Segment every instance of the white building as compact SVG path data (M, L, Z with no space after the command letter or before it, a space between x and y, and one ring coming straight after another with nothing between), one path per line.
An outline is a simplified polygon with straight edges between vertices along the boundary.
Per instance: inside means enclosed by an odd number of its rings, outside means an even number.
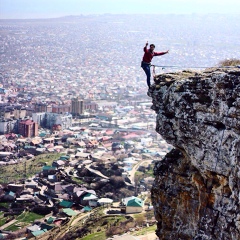
M153 141L153 139L151 138L141 138L141 142L142 146L149 147L152 145Z
M33 121L38 123L40 126L45 128L52 129L53 125L61 125L62 130L72 127L72 115L70 114L62 114L47 112L43 112L45 113L33 113L32 117Z
M44 112L39 112L37 113L32 113L32 119L35 123L36 121L38 125L42 127L45 127L46 121L46 117L45 119L46 113Z
M14 130L17 130L17 125L18 121L17 120L9 119L5 120L7 119L4 119L0 120L0 134L4 134L12 132L17 132Z

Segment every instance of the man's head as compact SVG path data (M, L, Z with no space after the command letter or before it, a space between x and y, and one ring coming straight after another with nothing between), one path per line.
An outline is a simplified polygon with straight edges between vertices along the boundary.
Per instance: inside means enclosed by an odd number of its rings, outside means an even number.
M154 44L150 44L150 49L153 49L151 50L155 49L155 45Z

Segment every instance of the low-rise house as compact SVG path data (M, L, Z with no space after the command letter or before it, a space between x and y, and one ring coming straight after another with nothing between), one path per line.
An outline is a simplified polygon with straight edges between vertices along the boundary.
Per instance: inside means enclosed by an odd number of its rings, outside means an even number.
M89 159L91 154L89 153L78 152L75 154L75 158L79 159L83 159L84 160Z
M80 204L84 206L97 206L97 202L98 198L95 193L96 192L92 190L88 190L88 192L85 192L85 193L81 195L80 200Z
M112 151L115 151L120 150L124 148L122 144L118 142L113 142L112 145Z
M33 155L37 154L36 153L36 149L38 149L34 146L31 146L28 145L24 146L24 149L25 153L29 153Z
M150 147L152 145L153 141L153 139L151 138L141 138L141 144L146 147Z
M89 140L87 144L86 143L86 148L97 148L99 143L98 142L97 140Z
M79 164L79 160L75 159L77 160L74 160L70 161L69 165L70 167L74 167L78 165Z
M91 207L87 206L86 206L81 210L84 212L89 212L93 209Z
M51 195L49 196L58 197L60 199L68 200L72 197L73 193L74 184L73 186L73 184L65 185L64 186L61 182L57 182L54 184L49 185L47 190L47 194Z
M29 194L24 194L22 195L18 198L16 198L16 202L30 202L34 201L34 196Z
M52 166L57 168L61 168L65 167L69 165L68 161L60 160L55 160L57 161L53 161Z
M59 199L66 200L66 201L70 200L70 195L66 193L62 193L64 194L57 194L57 198Z
M79 203L80 201L81 196L86 193L85 192L86 189L76 189L73 193L73 201L74 201Z
M73 202L71 201L62 200L59 204L59 207L62 208L71 208L73 206Z
M6 201L14 201L16 198L16 193L11 191L7 191L3 197L3 200Z
M65 161L69 161L70 160L70 156L66 155L62 155L62 157L61 155L59 159Z
M48 175L47 180L52 183L57 182L59 182L56 175Z
M7 239L8 235L9 234L4 233L0 233L0 239Z
M79 148L85 149L84 148L86 147L86 145L84 141L78 141L74 144Z
M111 136L103 136L99 139L99 143L100 142L105 145L105 144L110 143L112 143L113 137Z
M69 217L76 216L78 213L70 208L63 208L62 211L65 215Z
M58 183L54 184L53 188L55 189L53 189L55 194L59 194L63 193L63 185L61 183Z
M41 231L40 225L39 227L37 224L35 224L26 228L26 232L27 238L34 237L35 237L35 234L33 234L34 232ZM39 235L38 233L37 236Z
M25 184L25 190L27 188L34 189L38 189L38 184L36 182L32 181L26 181Z
M8 187L7 187L9 191L15 192L19 192L23 191L24 188L24 184L8 184Z
M35 225L28 227L27 228L26 232L27 238L31 238L34 237L34 238L38 237L48 231L52 229L54 227L49 225L48 225L44 223L42 223L39 225L35 224Z
M97 201L101 206L108 206L106 207L111 206L112 202L113 204L113 199L107 198L102 198Z
M127 214L137 213L141 213L143 211L144 201L139 198L132 196L133 197L129 197L122 200L122 204L121 211Z
M88 190L85 188L74 188L72 198L73 196L73 201L76 203L78 203L84 206L97 206L97 203L98 197L96 196L96 192L93 190Z
M49 230L48 231L52 229L54 227L44 223L40 223L40 225L41 229L45 230Z
M45 218L45 222L47 222L49 224L53 224L54 220L56 220L56 217L51 216L49 217L46 219Z
M57 172L57 168L53 166L43 166L42 171L44 177L47 177L49 175L53 175Z

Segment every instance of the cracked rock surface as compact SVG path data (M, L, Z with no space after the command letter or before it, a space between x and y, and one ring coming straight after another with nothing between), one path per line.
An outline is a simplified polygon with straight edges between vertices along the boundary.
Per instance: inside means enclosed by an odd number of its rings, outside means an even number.
M175 147L163 160L156 163L154 168L155 180L152 189L152 201L154 206L155 216L158 223L157 234L159 238L168 240L207 239L218 239L233 240L240 239L240 68L236 67L209 68L200 72L186 71L175 73L166 73L155 77L155 84L149 89L148 94L152 99L152 108L157 114L156 130L167 142Z

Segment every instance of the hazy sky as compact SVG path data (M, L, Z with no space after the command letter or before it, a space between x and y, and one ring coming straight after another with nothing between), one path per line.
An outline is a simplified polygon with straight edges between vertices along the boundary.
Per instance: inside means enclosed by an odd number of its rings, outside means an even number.
M114 14L119 13L140 13L147 14L154 13L152 14L169 13L221 13L240 13L240 0L152 0L148 1L144 0L0 0L0 19L9 18L35 18L56 17L69 15L92 14L97 14L110 13Z

